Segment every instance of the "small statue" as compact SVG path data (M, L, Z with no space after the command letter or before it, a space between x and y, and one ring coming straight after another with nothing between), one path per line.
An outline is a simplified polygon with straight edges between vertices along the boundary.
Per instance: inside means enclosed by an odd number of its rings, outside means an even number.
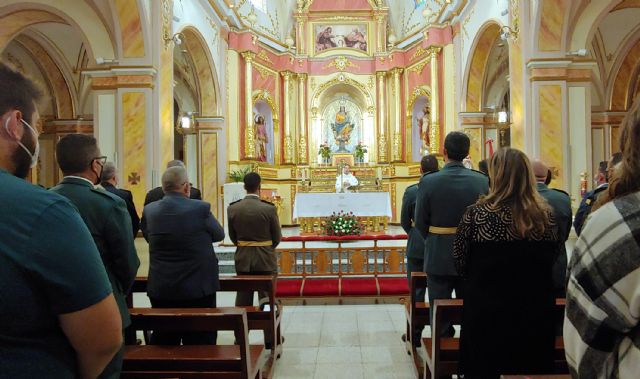
M257 113L254 119L255 125L255 133L256 153L256 157L258 161L267 162L267 148L268 138L265 123L265 118L259 113Z

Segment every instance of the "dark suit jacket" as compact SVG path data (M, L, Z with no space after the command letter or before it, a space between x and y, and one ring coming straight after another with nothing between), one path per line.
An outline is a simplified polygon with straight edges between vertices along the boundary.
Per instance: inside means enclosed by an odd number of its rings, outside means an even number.
M429 226L444 227L454 227L458 226L467 207L475 203L480 196L488 192L488 177L482 173L465 168L461 162L450 162L440 171L423 176L419 183L416 202L415 219L415 228L425 240L425 269L427 274L440 275L458 275L454 265L453 256L453 245L455 234L442 235L428 233Z
M229 232L229 237L236 246L241 241L272 242L267 246L238 246L235 255L236 272L242 273L259 272L270 272L277 273L277 258L275 250L281 239L281 229L275 206L268 202L260 200L258 196L248 194L244 199L231 203L228 208Z
M209 203L203 201L189 199L178 193L170 193L161 200L154 202L144 207L141 228L145 239L149 242L150 262L148 281L148 294L150 298L166 300L185 300L201 298L212 294L219 289L219 276L218 261L213 248L213 242L224 240L224 230L211 213Z
M121 198L101 189L97 189L87 181L76 178L65 177L62 182L51 190L69 199L76 207L85 223L90 231L100 253L112 286L114 295L122 317L124 328L130 324L128 309L125 299L135 279L140 262L136 252L131 231L131 224L125 203Z
M608 183L606 183L593 190L586 193L582 199L574 219L573 225L578 236L580 235L586 219L589 215L594 204L598 199L601 194L608 189Z
M408 236L406 252L408 258L424 259L424 239L416 229L415 230L414 223L416 198L418 189L418 184L417 183L408 187L405 191L403 196L401 212L401 226Z
M111 193L116 195L124 200L126 204L129 215L131 220L133 236L135 238L139 229L140 220L133 201L132 193L128 190L116 188L116 187L109 183L102 183L103 188L107 191Z
M162 199L165 195L161 187L156 187L148 192L145 197L144 207L148 204ZM202 200L201 192L198 188L190 187L190 199L198 200Z
M567 241L571 228L572 216L571 201L568 194L560 190L550 189L543 183L537 183L537 189L541 196L546 199L550 206L552 207L558 228L559 242L558 251L558 255L553 268L553 281L555 290L558 297L565 297L566 282L567 256L565 242Z

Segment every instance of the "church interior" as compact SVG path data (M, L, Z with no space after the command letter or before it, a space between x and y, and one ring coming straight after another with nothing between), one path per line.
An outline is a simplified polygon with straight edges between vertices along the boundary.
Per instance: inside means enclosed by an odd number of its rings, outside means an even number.
M478 171L478 164L505 146L519 149L532 159L543 160L553 175L549 186L568 193L574 215L584 194L597 187L598 167L620 149L620 125L640 91L640 0L29 0L0 0L0 60L41 84L46 97L39 109L40 155L27 180L48 189L64 178L55 158L55 143L70 132L94 136L103 155L116 166L118 187L131 191L138 214L142 216L146 193L159 185L168 161L183 160L192 186L198 188L215 218L227 228L229 204L244 197L243 176L255 171L263 178L259 197L275 205L284 238L278 249L278 297L283 303L281 327L285 342L264 378L415 378L430 374L425 352L400 340L419 311L411 301L412 282L406 283L406 235L400 226L404 190L421 180L421 157L434 153L442 168L445 135L460 130L471 139L465 165ZM221 275L233 275L234 246L228 236L215 250L219 258ZM331 225L341 211L358 224L358 234L346 240ZM141 234L134 240L142 264L137 275L147 276L150 249ZM233 294L219 293L218 304L233 305ZM578 237L573 231L566 244L569 255ZM144 293L134 294L136 304L149 304ZM251 342L262 341L262 333L250 332ZM233 333L219 340L233 341ZM422 336L432 336L428 326Z

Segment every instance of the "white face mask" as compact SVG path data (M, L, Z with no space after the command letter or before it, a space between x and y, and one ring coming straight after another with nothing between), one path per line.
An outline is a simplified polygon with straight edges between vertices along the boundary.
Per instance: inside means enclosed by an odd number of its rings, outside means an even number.
M30 166L31 168L35 167L37 163L40 150L40 147L38 138L38 134L35 129L32 128L27 122L22 119L19 120L29 129L33 136L35 141L35 148L32 154L27 147L19 140L16 140L17 144L30 156L31 162ZM11 118L6 119L4 127L8 134L10 134L8 129L8 125Z

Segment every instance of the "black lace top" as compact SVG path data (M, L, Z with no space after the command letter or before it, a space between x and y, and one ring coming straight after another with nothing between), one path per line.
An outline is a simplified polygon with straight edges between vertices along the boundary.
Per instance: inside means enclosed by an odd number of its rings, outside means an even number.
M454 262L459 275L466 275L466 263L470 248L472 243L514 241L520 241L521 237L517 233L513 225L513 219L511 209L506 206L501 206L494 208L486 204L477 204L469 207L463 216L458 228L454 243L453 252ZM550 227L545 230L543 234L530 238L534 241L558 241L558 230L554 216L550 212Z

